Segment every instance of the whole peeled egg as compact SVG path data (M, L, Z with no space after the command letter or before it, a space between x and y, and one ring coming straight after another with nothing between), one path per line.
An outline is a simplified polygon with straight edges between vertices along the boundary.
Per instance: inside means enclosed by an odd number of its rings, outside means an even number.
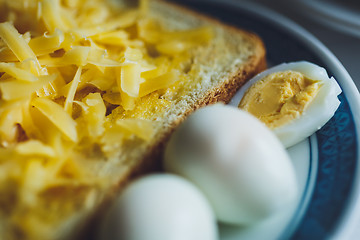
M235 95L229 104L236 106L249 112L258 118L268 126L278 137L285 147L293 146L311 135L318 130L329 121L334 114L340 104L340 102L337 96L342 92L334 77L329 77L325 69L312 63L304 61L299 62L285 63L270 68L256 76L244 85Z
M297 200L297 185L295 173L290 159L283 146L272 132L262 123L248 113L237 108L220 104L215 104L196 111L185 120L173 134L165 150L164 163L165 170L182 176L188 179L200 188L209 200L219 221L238 225L255 223L291 206Z
M143 177L131 183L118 198L108 212L104 219L101 229L99 239L104 240L142 240L146 239L167 240L196 240L201 239L214 240L218 239L216 220L212 210L207 200L199 190L192 184L186 180L175 175L167 174L155 174Z

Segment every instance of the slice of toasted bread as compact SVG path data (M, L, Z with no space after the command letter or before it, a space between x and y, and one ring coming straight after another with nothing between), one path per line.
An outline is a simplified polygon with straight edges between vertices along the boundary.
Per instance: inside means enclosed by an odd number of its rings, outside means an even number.
M215 36L209 45L193 50L191 57L191 65L195 66L199 70L196 75L192 76L192 82L185 86L186 92L168 111L164 112L161 122L159 130L151 145L152 149L148 153L148 158L141 158L138 165L138 171L141 172L148 167L157 166L161 157L163 146L171 133L178 124L182 122L187 115L199 108L206 105L218 102L228 103L237 90L249 79L256 74L266 68L265 49L261 40L257 35L231 26L226 25L216 20L177 5L160 1L151 1L151 15L168 28L173 30L194 28L206 25L211 25L215 31Z
M161 1L149 1L149 17L156 20L163 28L174 31L197 28L203 26L210 26L213 31L213 38L207 43L188 50L186 59L181 59L181 71L188 76L188 80L177 84L168 91L163 90L161 97L168 101L168 105L160 110L151 105L151 98L139 101L131 116L152 121L154 130L151 138L147 142L134 137L118 146L115 154L105 155L94 146L89 146L89 149L82 149L80 155L82 166L90 176L99 180L95 186L89 185L83 186L59 187L41 193L35 205L16 206L16 216L14 217L13 209L6 209L10 201L16 201L16 189L13 196L2 202L1 195L8 191L4 187L0 188L0 235L8 239L63 239L78 238L78 233L84 231L93 217L104 209L106 204L120 191L126 182L139 175L152 171L161 170L161 158L165 144L173 130L181 123L188 114L205 105L221 101L227 103L239 88L250 78L266 67L264 46L260 38L254 34L223 24L215 20L175 5ZM26 226L17 224L21 214L28 216ZM14 183L15 188L19 187L19 183ZM113 118L120 117L113 113Z

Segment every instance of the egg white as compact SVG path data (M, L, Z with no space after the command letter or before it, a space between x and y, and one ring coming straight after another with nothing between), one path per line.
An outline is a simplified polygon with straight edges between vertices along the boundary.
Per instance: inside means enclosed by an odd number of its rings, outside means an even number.
M214 210L216 216L219 222L236 225L252 225L286 209L296 201L298 192L295 174L290 158L282 144L270 130L256 118L244 111L234 107L220 104L215 104L198 110L188 117L173 134L166 148L164 158L164 167L166 171L174 173L186 178L196 185L208 199Z
M292 146L300 142L314 133L318 130L330 120L339 106L340 102L337 96L343 91L341 89L333 77L329 77L325 69L312 63L304 61L299 62L285 63L275 66L264 71L257 75L245 84L235 95L229 104L237 107L244 95L250 86L272 73L290 70L297 71L301 73L309 79L316 80L321 84L319 91L312 101L299 117L286 124L273 129L273 131L286 148Z
M207 200L199 190L187 180L175 175L167 174L152 174L138 179L130 183L125 189L120 196L116 199L103 220L98 239L105 240L141 240L145 239L168 240L196 240L201 239L214 240L218 239L218 231L215 218L212 210Z

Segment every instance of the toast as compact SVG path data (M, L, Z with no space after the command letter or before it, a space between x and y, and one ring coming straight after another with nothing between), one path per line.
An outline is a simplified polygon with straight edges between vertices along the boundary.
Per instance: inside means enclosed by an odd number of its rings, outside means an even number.
M254 34L223 24L210 18L164 1L141 1L140 7L132 6L124 11L125 2L115 6L109 1L61 1L43 0L40 8L36 1L26 1L27 5L20 1L0 1L0 49L0 87L1 91L0 120L1 153L0 162L0 235L5 239L74 239L87 227L92 218L104 209L108 202L119 193L125 184L136 176L161 169L161 158L165 144L173 130L193 111L203 106L221 101L227 103L235 93L246 81L266 67L264 46L260 38ZM15 36L21 36L21 41L14 45L10 40ZM95 22L87 22L93 13ZM20 89L30 89L34 90L18 93ZM77 42L77 46L69 45L69 41ZM81 5L82 12L75 8ZM74 27L74 18L78 23Z

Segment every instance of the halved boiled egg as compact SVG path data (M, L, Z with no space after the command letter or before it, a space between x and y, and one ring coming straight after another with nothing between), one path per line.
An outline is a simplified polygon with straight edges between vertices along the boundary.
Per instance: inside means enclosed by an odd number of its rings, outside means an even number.
M317 65L304 61L299 62L285 63L271 68L257 75L241 88L239 92L235 95L230 104L236 106L250 113L259 119L269 127L278 137L285 147L293 146L311 135L318 130L329 121L334 114L340 104L340 102L337 96L342 92L334 77L329 78L325 69Z

